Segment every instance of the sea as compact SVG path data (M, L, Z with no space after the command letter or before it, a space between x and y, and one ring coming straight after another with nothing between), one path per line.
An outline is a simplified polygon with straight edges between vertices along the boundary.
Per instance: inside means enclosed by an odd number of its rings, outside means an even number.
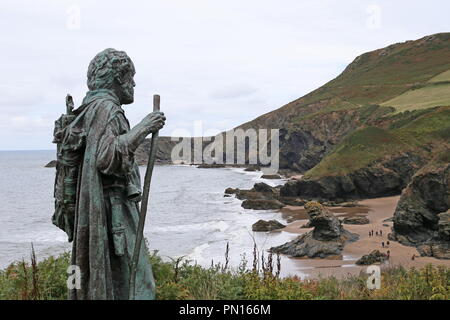
M225 168L203 169L186 165L157 165L154 169L150 192L149 205L144 233L151 251L157 250L159 255L166 261L179 258L207 267L212 264L225 263L225 252L228 243L229 249L229 266L236 269L246 261L250 269L253 262L253 253L255 244L260 255L272 246L279 245L294 239L296 235L282 231L269 233L252 232L251 225L260 219L275 219L284 224L287 223L277 211L248 210L241 207L241 201L234 197L224 197L224 190L229 187L247 189L262 181L273 186L285 183L285 180L271 180L261 179L261 172L247 172L240 168ZM65 233L52 224L51 219L54 210L53 187L55 175L55 168L45 168L46 164L55 158L55 151L0 151L0 270L15 261L30 261L31 246L33 245L38 261L50 256L56 256L72 248ZM281 261L281 276L296 275L303 278L302 267L298 260L282 256ZM141 176L145 175L145 167L141 167Z

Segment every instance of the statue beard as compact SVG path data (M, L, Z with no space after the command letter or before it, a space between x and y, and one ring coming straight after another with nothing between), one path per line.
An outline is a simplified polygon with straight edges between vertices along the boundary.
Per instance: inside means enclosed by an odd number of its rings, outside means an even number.
M122 104L130 104L134 102L134 88L132 84L130 83L126 83L121 86L122 92L121 96L122 98L121 100Z

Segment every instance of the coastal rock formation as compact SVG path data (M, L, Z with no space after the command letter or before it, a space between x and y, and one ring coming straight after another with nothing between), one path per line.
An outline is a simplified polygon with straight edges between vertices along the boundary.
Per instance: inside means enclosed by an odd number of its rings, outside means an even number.
M285 244L269 249L273 252L285 254L295 257L302 257L306 256L310 258L316 258L314 257L325 258L331 256L340 256L346 242L356 241L360 236L349 232L343 228L339 220L334 216L332 212L327 209L317 202L308 202L305 207L310 219L309 223L314 229Z
M433 243L425 244L417 246L417 249L421 256L426 256L433 257L441 259L450 259L450 243L438 242L437 243Z
M371 265L377 263L381 263L387 260L388 258L387 254L383 253L382 253L378 250L373 250L370 254L364 255L354 263L357 265Z
M282 177L280 175L276 174L263 174L261 177L261 179L282 179Z
M271 220L267 221L263 220L260 220L258 221L252 225L252 231L257 232L265 232L280 229L285 227L286 226L282 224L276 220Z
M347 217L343 219L342 223L345 224L356 225L360 225L369 224L369 222L370 222L368 218L364 216L356 216L352 217Z
M249 209L263 210L274 209L278 209L283 207L287 205L296 206L303 206L306 202L305 200L294 197L280 197L280 190L281 186L273 187L263 182L255 184L253 188L249 190L243 190L236 188L228 188L224 191L226 195L230 195L234 194L239 200L243 200L242 207Z
M390 159L385 159L345 175L327 175L316 178L310 178L306 177L300 180L289 180L280 190L280 195L285 196L293 196L308 199L315 199L321 201L326 201L330 200L338 202L342 202L355 199L382 197L400 194L410 180L413 174L424 164L424 160L420 157L413 154L402 154Z
M261 199L247 199L242 202L241 206L246 209L263 210L275 210L280 209L285 206L283 204L277 200L271 199L273 200Z
M439 258L449 259L450 257L450 185L450 163L446 157L443 161L432 162L419 171L412 179L408 186L403 192L395 212L394 217L393 232L390 236L391 240L396 240L406 245L418 246L419 253L427 256L430 255Z

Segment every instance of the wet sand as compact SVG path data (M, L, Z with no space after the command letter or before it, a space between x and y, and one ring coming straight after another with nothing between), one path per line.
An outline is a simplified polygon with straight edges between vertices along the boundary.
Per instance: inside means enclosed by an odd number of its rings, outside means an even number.
M436 265L444 265L450 267L450 260L442 260L430 257L420 257L415 247L410 247L402 245L397 242L391 241L389 246L385 245L388 240L387 236L391 232L392 222L384 222L385 219L392 218L400 196L390 197L364 200L358 202L358 206L354 207L333 207L329 208L336 216L341 217L356 215L366 215L371 223L364 225L343 225L347 230L360 235L360 240L346 245L342 253L343 259L339 260L335 258L327 259L320 259L290 258L298 261L298 268L292 272L298 271L312 278L332 276L341 277L351 274L356 275L366 270L367 266L358 266L354 264L361 256L369 253L373 250L377 249L385 253L390 249L390 261L380 266L384 268L397 265L401 265L407 268L414 267L419 268L424 266L429 263ZM311 228L299 228L303 225L308 222L303 207L295 207L289 206L281 213L287 217L291 215L292 222L282 230L286 232L300 234L311 230ZM369 237L369 230L378 231L382 230L382 235ZM411 258L413 254L417 255L414 261ZM382 248L382 242L386 243Z

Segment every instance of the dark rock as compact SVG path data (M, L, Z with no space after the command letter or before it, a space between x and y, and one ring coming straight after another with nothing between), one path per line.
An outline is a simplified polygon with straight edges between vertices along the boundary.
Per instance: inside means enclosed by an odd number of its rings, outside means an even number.
M282 224L276 220L264 221L266 220L260 220L258 221L252 225L252 231L259 232L265 232L283 228L286 226Z
M406 245L419 245L428 243L445 242L450 241L447 235L448 227L448 214L447 212L450 208L450 164L442 165L436 165L431 163L419 171L412 179L402 194L394 214L393 235L394 238Z
M369 224L369 220L367 217L363 216L356 216L352 217L347 217L343 219L343 224L358 225L360 225Z
M442 242L438 243L434 243L424 244L417 246L417 249L421 256L425 256L434 257L440 259L450 259L450 243L447 243Z
M393 217L385 219L384 218L383 222L393 222Z
M280 175L276 174L265 174L260 177L263 179L282 179L282 177Z
M354 263L357 265L371 265L377 263L381 263L387 260L388 258L387 254L383 253L382 253L378 250L373 250L370 254L364 255L361 258Z
M278 192L277 188L271 186L263 182L259 182L261 183L256 183L253 188L254 191L259 192L275 193L279 193Z
M290 180L280 189L280 196L300 197L306 199L317 199L325 201L342 201L367 198L383 197L400 194L410 180L412 176L424 163L423 159L414 154L403 154L387 159L383 159L368 166L345 175L335 176L330 175L317 178L309 178L305 177L300 180Z
M310 218L309 225L315 229L306 233L289 242L277 247L269 249L273 252L285 254L295 257L301 257L306 256L310 258L318 257L323 258L330 256L341 256L345 243L355 241L360 237L356 234L351 233L344 229L337 218L326 208L316 202L309 202L304 206Z
M239 192L239 189L235 188L228 188L225 190L225 194L235 194Z
M252 189L248 190L244 190L228 188L224 191L229 194L236 194L236 197L240 200L277 200L279 197L279 187L272 187L262 182L260 183L256 183Z
M52 168L56 167L57 163L57 161L55 160L53 160L51 161L44 166L47 168Z
M295 206L304 206L307 201L299 198L293 197L279 197L278 200L286 205Z
M250 166L246 168L245 167L244 171L249 172L259 171L261 169L257 166Z
M225 164L201 164L196 167L198 168L202 168L200 169L207 168L225 168Z
M446 211L448 212L445 212L438 214L439 219L438 222L438 233L440 238L444 240L450 241L450 210Z
M282 208L285 205L283 204L277 200L256 199L247 199L242 202L241 206L246 209L263 210L273 210Z

